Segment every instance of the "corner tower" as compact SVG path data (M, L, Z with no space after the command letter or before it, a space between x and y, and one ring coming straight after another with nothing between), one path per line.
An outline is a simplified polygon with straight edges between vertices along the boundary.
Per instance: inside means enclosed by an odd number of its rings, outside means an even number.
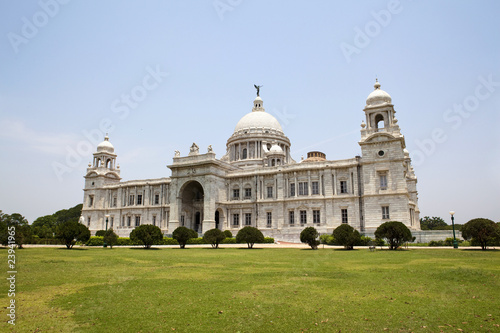
M362 170L361 174L363 186L363 199L364 213L362 219L362 229L373 232L382 223L389 221L401 221L409 228L413 230L420 230L418 200L416 187L417 179L414 173L409 154L406 148L405 141L395 116L395 111L391 96L381 88L380 84L377 79L373 91L367 98L364 110L366 122L362 121L361 138L360 143L362 154Z

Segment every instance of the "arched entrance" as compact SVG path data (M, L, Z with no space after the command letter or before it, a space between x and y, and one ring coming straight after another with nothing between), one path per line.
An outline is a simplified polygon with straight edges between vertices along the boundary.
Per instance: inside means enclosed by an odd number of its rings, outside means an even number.
M220 229L219 217L219 213L218 209L215 213L215 228Z
M181 190L180 196L181 198L182 206L180 210L181 213L180 220L184 222L184 226L192 229L200 233L202 232L203 211L204 205L204 191L202 185L196 181L192 181L185 184Z

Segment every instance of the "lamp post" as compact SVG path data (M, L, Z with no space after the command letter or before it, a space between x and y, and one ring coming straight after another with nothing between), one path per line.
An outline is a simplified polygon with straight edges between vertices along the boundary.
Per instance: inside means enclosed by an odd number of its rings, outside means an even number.
M106 220L105 231L107 231L108 227L108 223L109 215L105 215ZM105 247L107 247L107 243L105 242L103 242L103 247L107 248Z
M453 231L453 246L456 250L458 247L458 243L455 236L454 218L455 211L454 213L454 211L450 211L451 218Z

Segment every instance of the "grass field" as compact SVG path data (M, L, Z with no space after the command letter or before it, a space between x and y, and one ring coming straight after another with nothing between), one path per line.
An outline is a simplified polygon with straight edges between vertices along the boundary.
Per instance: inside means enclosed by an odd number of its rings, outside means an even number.
M369 252L365 249L346 251L328 248L315 251L300 249L248 249L226 248L216 250L205 248L165 248L149 250L122 248L90 248L69 250L54 248L28 248L17 252L17 272L16 290L17 317L15 328L7 323L6 311L8 286L4 279L0 296L2 321L0 331L31 332L247 332L455 332L500 332L500 251L426 249L422 250ZM7 265L7 251L2 249L3 256Z

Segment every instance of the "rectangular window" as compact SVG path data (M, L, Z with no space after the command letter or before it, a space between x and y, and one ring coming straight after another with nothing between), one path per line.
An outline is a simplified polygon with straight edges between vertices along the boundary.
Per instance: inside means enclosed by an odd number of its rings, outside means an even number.
M137 195L137 205L142 205L142 195Z
M307 212L305 210L301 210L300 213L300 224L303 225L307 224Z
M347 224L348 222L348 210L346 209L341 209L342 221L342 223Z
M135 224L136 228L138 226L140 226L140 216L136 216L135 219Z
M114 217L111 217L110 222L110 228L113 228L114 224Z
M312 194L314 195L318 195L319 193L319 182L315 181L311 183L312 187Z
M340 193L348 193L347 188L347 181L340 181Z
M125 216L122 217L122 222L121 226L125 226Z
M181 226L185 226L185 216L183 215L181 215Z
M251 214L252 213L245 213L245 224L246 226L250 226L252 221Z
M389 206L382 206L382 219L388 219L390 218L389 211Z
M92 195L90 195L89 198L89 207L93 207L94 200L94 196Z
M270 228L272 227L272 212L267 212L267 227Z
M135 197L134 195L130 195L129 198L129 206L130 206L134 205L134 201Z
M127 226L130 227L131 225L131 218L129 215L127 218Z
M387 175L385 174L380 174L380 189L382 190L386 190L387 188Z
M320 224L320 210L313 210L313 223L316 224Z
M273 187L267 187L267 198L273 198Z
M114 197L113 200L113 207L116 207L117 205L117 197Z
M295 183L290 183L290 197L294 197L295 195Z
M295 221L294 215L294 211L289 211L289 223L290 225L294 225Z
M154 204L157 205L159 204L159 194L155 194Z
M233 224L234 226L238 226L239 224L239 214L233 214Z
M299 195L308 195L308 182L299 182Z
M91 219L92 218L88 217L87 224L88 224L87 227L90 227Z
M233 200L239 200L240 195L239 190L240 189L233 189Z
M153 214L152 221L153 226L156 226L156 216L154 215Z
M245 188L245 198L251 198L251 188Z

